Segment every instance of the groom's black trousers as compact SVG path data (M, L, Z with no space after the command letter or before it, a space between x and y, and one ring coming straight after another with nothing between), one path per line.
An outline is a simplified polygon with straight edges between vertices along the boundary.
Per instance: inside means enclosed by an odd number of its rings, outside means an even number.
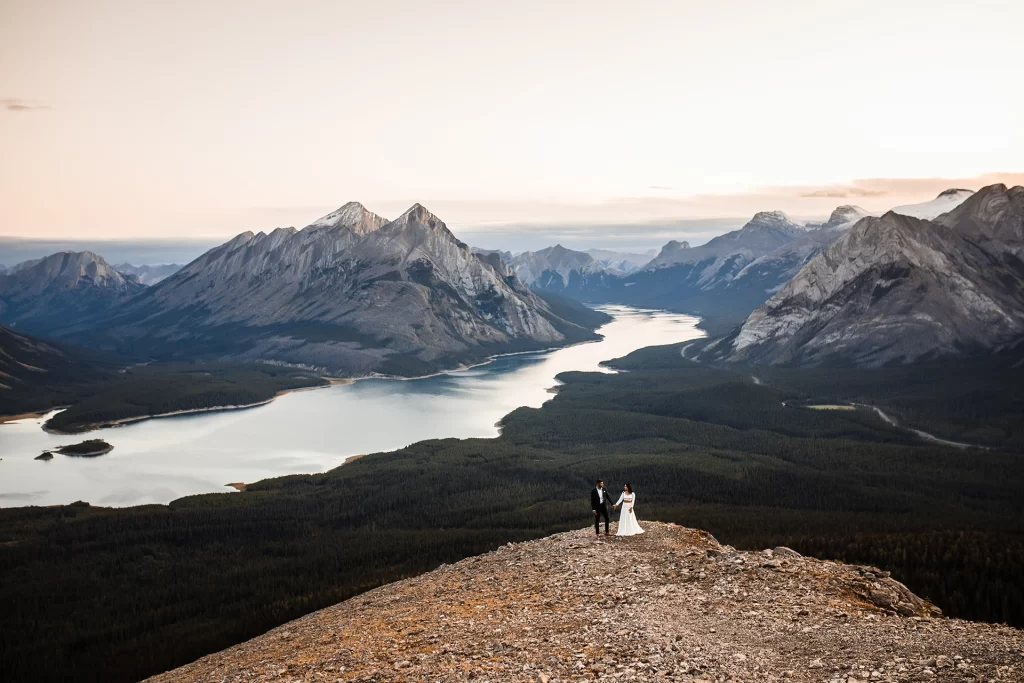
M604 519L605 531L607 534L609 530L609 513L606 505L600 505L596 511L594 516L595 524L595 529L596 533L600 534L600 521L602 515Z

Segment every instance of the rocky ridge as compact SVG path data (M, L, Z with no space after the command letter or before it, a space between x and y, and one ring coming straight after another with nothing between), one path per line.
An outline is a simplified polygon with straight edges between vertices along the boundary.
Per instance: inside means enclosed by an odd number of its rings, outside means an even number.
M722 545L705 532L663 523L641 522L648 532L639 537L595 537L588 528L512 545L416 577L390 584L284 625L261 636L149 680L158 683L289 681L530 681L546 683L592 680L653 681L804 681L857 683L864 681L1024 681L1024 632L1007 627L942 618L937 609L877 568L811 559L783 547L747 553Z
M422 375L501 352L538 349L593 338L593 333L557 315L519 280L497 254L474 254L435 216L418 203L391 222L352 202L301 229L279 228L269 233L246 232L208 252L117 310L90 343L97 346L130 347L156 356L207 355L235 360L268 360L300 365L347 376L374 374Z
M995 349L1024 339L1024 260L1024 189L996 185L984 188L935 221L926 221L892 211L879 218L864 218L837 241L809 261L777 294L750 315L737 333L707 348L708 355L759 363L815 364L835 359L864 366L913 361L923 357L962 354Z

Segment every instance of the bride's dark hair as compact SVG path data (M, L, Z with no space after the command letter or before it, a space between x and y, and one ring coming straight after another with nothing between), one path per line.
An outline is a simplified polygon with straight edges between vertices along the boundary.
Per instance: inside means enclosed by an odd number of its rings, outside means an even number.
M632 494L633 492L633 488L631 484L627 483L625 486L629 493Z

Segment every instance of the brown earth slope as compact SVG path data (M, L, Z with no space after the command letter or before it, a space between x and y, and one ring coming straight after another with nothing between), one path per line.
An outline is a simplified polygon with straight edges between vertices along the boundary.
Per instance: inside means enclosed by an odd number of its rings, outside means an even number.
M744 553L719 545L708 533L668 524L645 522L647 533L639 537L595 539L588 529L513 545L383 587L285 625L262 636L150 680L171 681L564 681L602 679L627 681L754 680L835 681L1024 681L1024 630L949 619L878 569L805 558L786 548Z

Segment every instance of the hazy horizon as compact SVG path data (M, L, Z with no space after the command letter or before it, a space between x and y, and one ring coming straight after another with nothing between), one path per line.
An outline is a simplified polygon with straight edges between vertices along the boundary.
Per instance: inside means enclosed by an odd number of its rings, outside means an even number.
M699 246L724 233L741 228L756 212L773 210L769 195L757 195L747 200L766 202L759 208L752 208L748 215L714 218L650 220L639 222L618 222L590 223L585 222L484 224L463 226L448 223L456 237L473 247L517 253L541 249L559 244L573 250L603 249L636 254L659 250L670 240L688 241L692 246ZM133 265L184 264L242 232L269 232L279 227L304 227L338 207L298 207L294 210L268 209L261 224L259 212L236 230L215 236L175 238L161 235L132 237L34 237L15 235L0 235L0 265L10 266L61 251L93 251L113 265L127 262ZM808 222L825 220L833 208L842 204L854 204L880 215L897 204L858 201L854 198L826 194L813 198L831 207L827 212L812 214L789 214L794 220ZM970 190L1000 181L1007 185L1024 183L1024 174L1004 174L1000 177L987 177L976 184L935 179L922 182L946 189L971 185ZM915 198L910 203L934 199L937 194L921 191L883 196L891 202L894 196ZM414 202L379 202L377 208L384 206L394 208L384 216L393 219ZM271 218L294 212L305 217L293 223L269 222ZM440 206L459 215L460 202L439 202L426 208L433 210Z
M224 239L241 231L304 225L350 199L391 217L418 200L468 242L502 248L501 239L539 246L530 235L592 232L594 245L646 245L674 221L745 220L758 210L780 209L798 217L822 217L838 204L854 203L870 211L927 200L946 188L1024 183L1024 95L1016 83L1016 28L1024 22L1024 4L1006 1L923 6L910 0L872 0L850 9L803 0L766 5L749 0L727 6L650 0L622 5L526 2L505 6L397 0L373 4L311 0L288 7L268 1L158 4L111 0L93 2L5 0L0 9L0 145L0 235L42 239Z

